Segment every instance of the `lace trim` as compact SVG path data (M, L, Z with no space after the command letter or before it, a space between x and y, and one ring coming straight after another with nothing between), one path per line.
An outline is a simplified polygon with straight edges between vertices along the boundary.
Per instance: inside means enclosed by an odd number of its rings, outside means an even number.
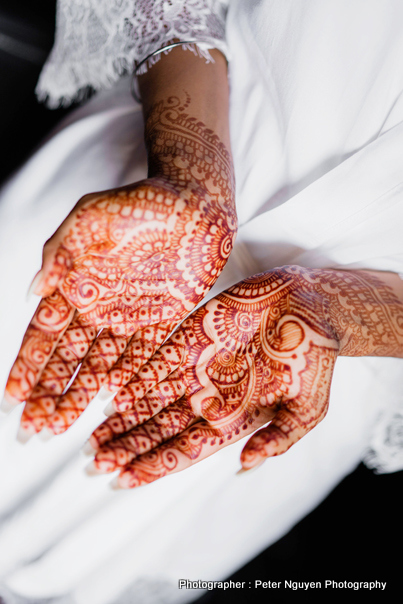
M399 471L403 469L403 399L401 399L401 409L392 409L388 412L383 413L379 419L372 435L370 446L363 459L364 464L369 468L374 470L378 474L389 473Z
M377 422L372 435L370 446L363 459L364 464L369 468L374 470L376 474L389 473L403 470L403 396L400 396L395 402L393 407L387 411L382 412ZM398 273L399 277L403 280L403 273Z
M122 75L132 72L134 64L168 43L173 39L190 41L197 45L197 52L209 62L213 59L207 50L217 47L229 60L229 53L225 40L225 22L228 0L58 0L57 9L55 43L41 73L36 90L37 97L51 108L68 105L87 96L89 91L111 87ZM189 44L185 49L194 51Z
M183 43L181 46L183 50L190 50L194 55L205 59L207 63L215 63L215 62L208 49L204 49L202 41L197 43L198 44L192 43ZM152 56L146 61L142 64L140 68L136 68L136 75L142 75L145 73L154 65L160 60L162 54L166 55L170 53L173 48L167 48L162 52L158 54ZM171 42L166 43L170 44Z

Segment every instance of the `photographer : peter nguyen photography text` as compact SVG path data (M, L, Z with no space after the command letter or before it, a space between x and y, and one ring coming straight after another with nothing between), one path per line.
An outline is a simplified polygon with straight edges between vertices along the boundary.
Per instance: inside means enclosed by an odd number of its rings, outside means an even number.
M213 581L180 579L178 582L178 589L205 589L209 590L218 589L226 590L231 589L281 589L302 590L306 591L313 589L344 589L357 591L360 590L376 590L385 591L388 582L377 581L337 581L333 580L317 581L295 581L291 580L277 581L265 581L258 579L254 581Z

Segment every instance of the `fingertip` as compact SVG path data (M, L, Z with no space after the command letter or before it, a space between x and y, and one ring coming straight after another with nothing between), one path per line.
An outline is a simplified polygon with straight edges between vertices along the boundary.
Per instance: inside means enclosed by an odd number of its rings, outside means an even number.
M34 426L26 427L19 426L16 437L16 440L21 444L26 444L36 433Z
M43 295L42 294L40 288L40 284L42 277L42 268L35 276L31 283L27 292L27 296L26 297L27 301L30 301L33 297L34 295L39 296Z
M242 468L245 472L249 472L258 467L270 456L267 446L269 439L266 440L267 435L261 431L252 436L246 444L241 453L240 460Z
M46 298L54 294L57 289L57 287L52 286L48 285L47 286L46 283L42 285L39 285L33 293L37 296L41 297L42 298Z
M124 490L125 488L126 487L122 487L119 482L119 476L115 476L113 480L109 483L109 488L114 491Z
M45 427L39 432L38 436L39 438L42 442L47 442L52 439L55 435L49 428Z
M255 465L251 466L246 466L242 465L241 469L240 469L236 472L236 476L240 476L245 474L249 474L258 468L265 462L266 458L261 458L259 462L258 460Z
M89 457L93 457L95 454L97 450L93 447L89 439L84 445L81 450L84 456Z
M98 397L98 399L107 401L108 400L116 393L109 391L107 387L103 384L100 389L97 395Z
M241 454L241 464L246 469L254 468L261 464L265 459L278 456L289 450L296 440L291 438L289 434L285 434L283 430L272 422L268 428L260 430L252 436L245 446Z
M137 484L133 484L133 480L132 477L131 472L124 469L115 478L113 482L117 485L116 488L124 490L133 488L135 486L140 486Z
M2 413L7 415L11 413L15 408L21 404L21 401L18 400L11 396L5 392L4 397L0 405L0 410Z
M49 241L45 245L44 250L42 267L37 276L39 280L34 290L34 293L43 297L47 297L53 294L57 289L72 266L72 259L68 250L58 244L56 240L50 245Z
M84 469L85 473L89 476L92 476L104 474L104 472L100 470L97 466L95 461L93 459Z
M116 410L112 402L112 401L108 403L108 404L103 411L104 414L108 417L109 417L115 414L116 412Z

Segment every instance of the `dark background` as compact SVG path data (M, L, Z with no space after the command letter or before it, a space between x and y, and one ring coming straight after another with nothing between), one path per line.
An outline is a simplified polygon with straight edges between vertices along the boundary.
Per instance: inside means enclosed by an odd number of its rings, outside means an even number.
M331 596L357 601L362 597L367 602L389 602L402 590L398 567L402 531L400 519L402 506L402 472L384 475L376 475L361 465L343 481L317 509L298 524L284 537L236 573L231 579L235 581L273 580L320 581L331 579L342 581L388 581L386 592L353 591L344 589L320 591L263 590L247 589L209 592L199 600L197 604L229 604L233 602L274 603L297 601L301 603L326 600ZM34 90L42 65L53 44L55 9L55 0L0 0L0 116L0 139L1 143L0 184L20 166L52 128L70 110L62 109L50 111L36 102Z

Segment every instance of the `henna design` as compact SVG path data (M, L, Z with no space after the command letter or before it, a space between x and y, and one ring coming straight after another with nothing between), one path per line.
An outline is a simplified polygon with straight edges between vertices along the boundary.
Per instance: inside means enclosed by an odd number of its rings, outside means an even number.
M138 486L187 467L270 422L269 426L257 431L244 448L241 459L244 468L251 468L267 457L283 453L323 419L327 411L334 364L338 354L403 354L403 305L390 288L371 273L308 269L290 266L246 279L210 301L187 318L176 333L140 371L134 380L125 387L122 402L123 414L116 413L94 431L90 442L97 451L94 464L101 472L121 469L119 484L126 488Z
M132 429L126 434L117 440L113 440L107 447L99 449L97 453L97 467L105 472L111 472L116 470L116 466L123 467L129 463L136 457L144 453L149 451L177 434L178 430L183 431L194 421L195 416L190 406L185 402L180 401L163 410L147 423L136 427Z
M126 187L84 197L45 246L43 267L36 292L46 296L27 331L21 351L11 373L6 391L10 399L27 402L22 420L24 429L39 431L45 424L57 433L66 430L86 407L104 381L109 390L116 391L130 381L185 316L201 301L218 277L230 254L237 228L234 200L233 172L230 154L214 133L188 113L191 98L187 94L184 102L174 96L152 107L146 127L146 137L153 177ZM81 362L81 367L67 393L63 393ZM46 314L45 324L38 325L41 312ZM124 392L116 404L123 405ZM68 327L66 339L61 338ZM80 336L75 330L79 323Z
M21 402L27 398L38 381L42 371L51 356L64 332L69 325L74 315L74 310L60 292L56 292L41 301L26 332L18 355L9 375L7 386L7 394L10 399Z
M21 427L27 431L32 431L32 427L38 432L45 426L48 418L55 412L57 404L80 363L87 354L96 335L96 329L81 325L80 316L76 314L74 319L61 338L55 351L43 371L39 380L25 406L21 420Z

